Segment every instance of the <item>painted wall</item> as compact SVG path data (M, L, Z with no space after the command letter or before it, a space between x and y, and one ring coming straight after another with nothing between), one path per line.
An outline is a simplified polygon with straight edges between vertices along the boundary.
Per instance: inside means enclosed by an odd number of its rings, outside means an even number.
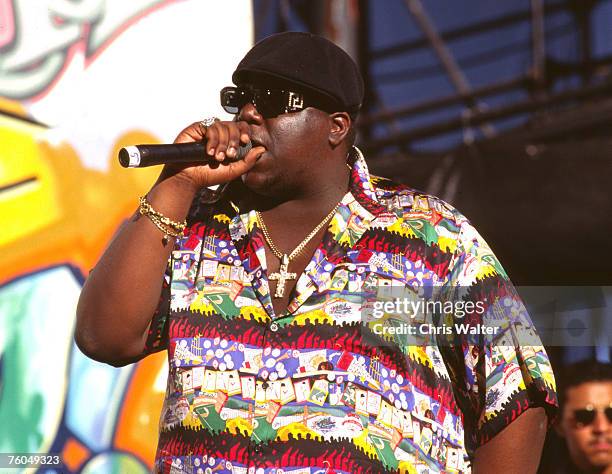
M211 115L224 116L218 103L218 90L229 83L232 70L252 43L252 14L250 1L149 0L0 0L0 452L61 453L66 466L56 472L117 473L147 472L151 469L157 440L157 425L165 388L167 367L164 353L153 355L137 364L118 369L86 359L73 343L75 308L82 283L120 223L136 209L138 196L148 191L160 169L125 170L117 165L117 149L130 144L171 141L185 125Z

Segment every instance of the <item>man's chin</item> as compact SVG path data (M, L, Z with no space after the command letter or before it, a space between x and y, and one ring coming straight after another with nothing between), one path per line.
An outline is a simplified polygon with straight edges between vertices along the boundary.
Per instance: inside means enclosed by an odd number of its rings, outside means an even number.
M604 468L612 465L612 453L609 451L600 451L592 453L589 457L589 461L592 466L598 468Z
M273 188L273 180L269 174L262 171L258 170L257 165L241 176L243 184L251 191L257 194L268 195Z

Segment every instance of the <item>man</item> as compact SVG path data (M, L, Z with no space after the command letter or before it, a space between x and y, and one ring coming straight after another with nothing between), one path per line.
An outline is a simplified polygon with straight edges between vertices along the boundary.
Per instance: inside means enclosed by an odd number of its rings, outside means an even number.
M88 356L121 366L154 351L168 349L170 368L167 394L161 418L156 467L161 472L181 472L205 466L215 472L284 473L457 472L535 472L546 428L546 413L555 409L554 382L545 352L537 340L523 351L515 332L532 326L505 273L483 240L463 216L441 200L369 175L365 160L353 146L355 120L363 98L363 83L356 65L346 53L332 43L312 34L290 32L263 39L243 58L232 77L238 87L222 90L222 106L237 116L234 122L207 121L191 125L178 135L177 142L206 141L206 151L217 164L166 168L139 207L141 212L122 228L85 283L78 310L77 343ZM433 291L482 299L484 315L473 312L464 318L471 328L492 315L511 322L503 332L505 347L461 338L461 344L447 345L423 330L421 346L385 336L388 326L367 322L368 307L388 315L389 293L398 290L423 303ZM231 182L216 203L204 186ZM250 141L253 147L243 160L235 160L237 147ZM465 315L451 313L444 315L453 323ZM180 237L174 247L168 242L172 236Z
M561 407L561 416L557 431L565 439L571 460L566 467L556 472L591 474L612 474L612 365L593 361L584 361L565 368L563 375L560 395Z

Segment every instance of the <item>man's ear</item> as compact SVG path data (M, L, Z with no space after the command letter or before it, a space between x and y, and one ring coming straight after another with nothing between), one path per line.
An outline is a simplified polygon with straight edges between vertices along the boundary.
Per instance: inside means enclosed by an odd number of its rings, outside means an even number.
M330 121L329 142L333 149L334 148L341 144L348 134L352 125L352 121L348 113L344 112L336 112L329 115Z

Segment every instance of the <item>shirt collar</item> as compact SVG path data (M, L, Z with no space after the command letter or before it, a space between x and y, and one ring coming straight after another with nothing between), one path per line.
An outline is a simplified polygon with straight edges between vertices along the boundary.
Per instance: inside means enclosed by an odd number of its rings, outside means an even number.
M366 229L362 224L371 222L374 217L388 209L379 202L373 181L362 153L357 147L353 147L347 156L347 163L351 169L348 189L329 225L330 230L335 228L334 237L341 245L354 244L357 238L361 236ZM230 233L234 241L249 237L256 225L255 210L242 213L238 213L231 221L229 225ZM349 224L353 224L351 239L346 234ZM232 204L233 208L238 212L238 207Z
M351 168L351 174L349 182L349 192L354 196L355 200L361 204L369 213L376 215L386 210L386 207L381 204L377 197L373 179L370 174L366 161L362 153L357 147L353 146L347 157L347 163Z
M304 273L297 283L297 293L289 305L288 312L294 312L316 288L320 292L330 284L330 276L337 264L349 261L347 253L354 248L361 237L370 227L372 221L380 214L388 210L379 202L372 178L362 153L354 146L347 158L347 163L351 168L348 189L330 222L322 241L316 250ZM245 270L253 276L253 284L260 299L270 314L271 303L267 281L263 281L258 277L262 274L262 263L265 259L263 234L258 226L255 211L239 213L236 206L237 215L229 222L230 235L245 265Z

